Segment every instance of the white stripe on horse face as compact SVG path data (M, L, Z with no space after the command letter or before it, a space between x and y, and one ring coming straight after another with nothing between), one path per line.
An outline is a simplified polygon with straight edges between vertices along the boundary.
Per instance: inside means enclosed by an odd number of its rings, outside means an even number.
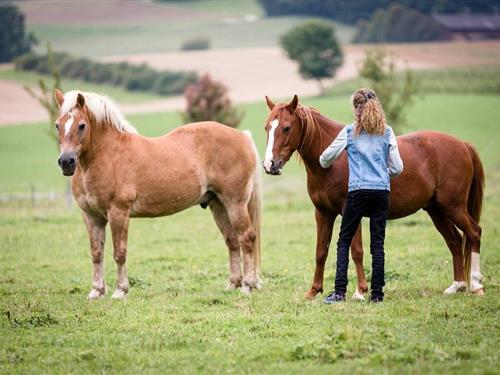
M271 122L271 129L269 130L268 137L268 142L266 150L265 155L264 163L263 164L266 171L269 172L272 165L271 161L272 161L273 157L274 135L276 129L279 124L279 121L280 120L276 119Z
M73 124L73 117L72 113L68 113L69 117L64 126L65 132L65 136L67 136L68 135Z

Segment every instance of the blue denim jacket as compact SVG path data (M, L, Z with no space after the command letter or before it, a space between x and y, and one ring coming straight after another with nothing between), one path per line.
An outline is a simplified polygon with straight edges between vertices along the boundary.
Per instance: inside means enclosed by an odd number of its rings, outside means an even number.
M362 132L357 136L354 135L354 125L351 124L344 127L337 137L327 149L321 155L319 161L323 168L328 168L344 149L346 149L348 158L349 170L349 176L348 191L352 191L362 189L385 190L390 191L390 177L398 175L403 171L403 164L401 160L395 135L391 127L387 125L384 135L372 135Z

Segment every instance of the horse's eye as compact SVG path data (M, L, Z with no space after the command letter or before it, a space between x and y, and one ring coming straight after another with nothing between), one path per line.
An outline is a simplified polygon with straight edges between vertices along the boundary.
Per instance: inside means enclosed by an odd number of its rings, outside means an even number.
M287 133L290 131L291 127L292 126L285 126L283 129L284 132Z
M59 131L59 124L56 123L55 126L56 130Z
M85 124L82 123L81 125L80 123L78 127L79 131L83 131L85 128Z

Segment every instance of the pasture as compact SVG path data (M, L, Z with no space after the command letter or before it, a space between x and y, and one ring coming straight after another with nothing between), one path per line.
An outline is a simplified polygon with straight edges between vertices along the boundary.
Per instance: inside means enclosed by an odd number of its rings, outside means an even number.
M287 165L281 177L264 176L263 251L263 289L249 296L223 291L227 275L227 255L224 243L209 212L196 207L175 216L158 219L133 219L130 226L128 267L132 288L127 301L115 301L106 296L103 300L88 302L86 297L91 285L91 264L86 231L77 208L68 211L63 205L30 207L13 203L0 202L0 373L134 373L138 372L213 373L346 373L354 374L407 373L492 374L499 371L500 288L497 271L500 265L499 227L497 221L500 214L500 164L498 124L500 120L500 97L491 95L441 95L432 94L419 99L408 115L409 126L405 131L428 129L445 131L473 143L479 151L486 170L486 193L481 223L483 230L481 266L485 279L486 295L482 298L461 294L446 299L441 293L452 281L451 255L424 212L388 224L386 245L386 301L378 305L350 302L333 307L321 304L321 296L314 302L306 302L302 296L311 284L315 255L315 227L313 209L305 191L305 171L297 161ZM35 182L43 189L65 189L65 181L56 165L57 148L43 131L47 124L0 127L0 192L22 192ZM128 116L143 135L160 135L181 123L176 112ZM341 121L351 121L348 96L310 98L304 102ZM263 125L267 112L264 102L245 106L246 116L240 128L251 130L262 155L265 141ZM108 293L114 289L115 269L108 231L105 260ZM335 247L332 243L326 274L325 288L332 286ZM354 291L354 268L351 261L349 295ZM364 266L370 271L370 257L367 253ZM339 225L338 221L333 232L336 241ZM365 253L369 249L365 234Z
M77 87L84 91L105 93L107 95L122 103L141 103L159 99L161 99L161 96L148 92L140 91L132 92L120 87L102 84L86 82L82 80L64 79L63 85L64 85L63 89L69 89L73 87ZM52 78L48 75L25 71L17 71L13 68L6 68L4 69L0 69L0 80L13 81L23 85L27 85L33 87L38 87L38 81L41 79L47 82L51 82Z
M265 46L276 46L280 35L290 28L312 17L283 17L269 18L264 16L261 8L255 0L245 0L229 4L225 1L212 1L208 2L188 1L134 4L133 2L125 2L117 9L109 4L99 4L99 13L92 7L62 2L51 4L51 12L46 12L43 4L36 1L28 1L18 4L27 16L29 27L40 39L39 51L44 53L46 41L51 41L55 49L86 56L102 56L151 52L161 52L179 50L184 40L202 36L211 39L211 48L220 49ZM338 35L342 42L351 41L356 28L347 25L337 24Z

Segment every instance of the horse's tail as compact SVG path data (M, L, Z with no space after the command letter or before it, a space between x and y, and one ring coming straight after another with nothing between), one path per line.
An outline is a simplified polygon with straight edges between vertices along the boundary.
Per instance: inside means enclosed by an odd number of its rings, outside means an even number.
M484 169L478 153L474 147L470 144L466 143L473 162L473 176L468 196L467 205L468 213L476 223L479 223L481 214L484 194ZM470 285L471 254L471 244L469 239L464 234L463 239L463 247L464 269L467 285Z
M253 179L253 184L251 196L248 205L248 210L252 224L256 233L256 271L258 276L260 272L261 260L261 221L262 199L262 189L260 160L256 145L255 144L249 131L243 131L251 140L255 155L255 161Z

